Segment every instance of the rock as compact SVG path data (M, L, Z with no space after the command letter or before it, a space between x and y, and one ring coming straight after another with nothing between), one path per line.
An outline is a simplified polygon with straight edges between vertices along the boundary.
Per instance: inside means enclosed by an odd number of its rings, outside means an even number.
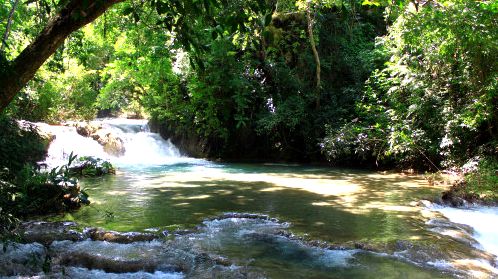
M431 227L435 227L448 228L450 229L462 231L470 235L474 234L474 229L470 226L463 224L455 223L443 218L433 218L425 223Z
M427 200L419 200L421 201L416 201L410 202L410 206L418 207L422 207L429 208L432 206L432 202L431 202Z
M443 192L442 199L443 203L448 204L454 207L461 207L465 205L466 203L466 201L462 198L458 196L452 191L451 190L444 193Z
M151 241L158 238L158 236L154 234L150 233L129 232L125 233L121 233L113 231L106 231L95 228L89 228L84 231L85 235L88 235L92 240L97 241L105 241L115 243L127 244L129 243L145 241Z
M114 136L110 131L103 129L101 129L96 132L92 134L91 133L91 137L104 147L104 151L109 154L116 156L122 156L125 152L125 150L123 140L118 137Z
M0 277L9 276L15 276L17 279L21 276L29 276L42 273L44 264L47 256L47 251L45 247L39 243L25 244L7 242L5 243L0 243Z
M431 202L427 200L420 200L419 202L419 206L422 206L428 208L432 206L432 202Z
M25 242L30 243L36 242L48 245L55 241L66 240L77 241L82 240L86 237L82 234L75 230L77 228L77 224L73 222L43 222L38 221L34 222L26 222L22 223L16 231L20 234Z
M75 123L74 125L76 129L77 133L85 137L89 137L93 134L97 132L98 130L102 129L102 126L101 125L85 122L83 123Z
M100 143L104 146L104 151L110 154L118 157L124 155L125 151L125 149L123 141L119 138L115 137L110 134L108 134L105 140L105 143Z
M123 140L116 136L112 134L112 132L103 128L102 125L93 123L84 122L82 123L74 123L73 125L76 129L77 133L85 137L90 137L96 141L104 147L104 151L114 156L122 156L125 151Z
M45 130L39 126L37 126L37 131L39 136L43 139L43 143L45 147L45 148L47 151L52 141L55 140L56 136L49 131Z
M475 193L469 192L467 189L467 185L464 179L458 181L447 191L443 193L441 197L442 203L455 207L459 207L466 206L470 203L478 203L482 201L479 196Z
M72 164L69 170L73 175L88 176L100 176L108 174L114 174L115 170L112 164L99 158L88 156L84 156L86 157L81 157Z
M121 273L145 271L146 272L167 271L184 272L184 268L193 269L193 263L182 257L181 251L177 251L168 247L165 242L158 241L144 242L136 242L128 244L115 243L106 241L85 240L80 242L61 241L53 243L50 247L53 266L76 266L91 269L98 269L106 272Z
M448 220L444 218L434 218L425 223L429 226L429 230L438 233L442 235L448 236L457 241L461 243L465 244L469 246L474 246L479 244L473 237L474 229L467 225L455 223Z

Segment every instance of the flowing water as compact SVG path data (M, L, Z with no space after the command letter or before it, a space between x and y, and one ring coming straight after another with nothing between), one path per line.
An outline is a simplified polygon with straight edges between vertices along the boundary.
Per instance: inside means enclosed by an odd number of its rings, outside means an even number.
M49 220L72 220L84 226L95 226L118 231L155 231L197 228L197 232L185 238L184 242L203 251L221 255L235 261L237 265L254 267L270 278L442 278L463 275L451 262L468 255L471 247L427 229L427 217L422 216L420 208L409 204L420 199L434 197L442 190L428 185L422 176L282 164L227 164L186 157L170 142L149 131L144 120L102 120L101 123L124 141L126 151L123 157L113 157L106 154L100 145L91 139L79 136L72 127L47 127L56 137L50 148L47 163L52 166L62 163L70 152L81 156L92 155L109 160L118 168L117 175L98 178L87 178L80 181L82 188L90 195L91 205L61 216L52 216ZM207 219L228 212L250 212L278 218L280 222L267 220L236 218L206 221ZM495 239L487 235L477 239L486 248L496 252ZM322 248L308 244L316 239L334 247L342 245L346 248ZM440 212L452 219L450 209L440 208ZM476 230L482 236L488 232ZM291 233L300 237L288 237Z

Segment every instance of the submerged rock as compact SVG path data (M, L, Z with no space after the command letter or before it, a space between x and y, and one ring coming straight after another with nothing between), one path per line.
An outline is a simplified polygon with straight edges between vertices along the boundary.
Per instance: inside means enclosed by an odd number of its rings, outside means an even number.
M75 229L76 223L55 223L51 225L43 222L27 224L29 231L36 231L32 226L40 226L40 230L53 231L52 236L59 234L64 241L53 241L47 246L45 254L41 254L39 262L46 263L48 257L50 266L45 265L46 276L58 277L63 273L77 278L83 274L88 278L124 278L184 278L265 278L269 276L257 267L262 263L270 263L275 266L283 264L293 268L301 268L322 274L332 274L341 277L343 270L354 270L355 274L367 274L365 269L378 270L377 278L390 272L379 269L378 262L399 261L425 267L431 269L433 263L444 263L443 269L453 275L461 275L457 261L471 257L483 261L493 260L486 253L448 238L438 238L436 242L402 240L379 244L364 242L356 242L345 245L334 245L318 240L310 240L295 235L288 231L289 224L275 221L265 215L242 213L229 213L203 222L197 229L186 234L176 234L167 240L160 236L160 230L155 228L154 233L124 233L92 228L86 229L75 238L68 229ZM427 225L440 228L454 228L470 233L470 227L451 224L441 220L436 220ZM13 276L13 272L3 272L0 265L0 276ZM38 275L39 268L23 274ZM453 249L452 245L459 245L465 249ZM219 255L230 255L229 259ZM371 262L367 259L377 258ZM12 262L14 257L8 256ZM43 238L44 243L50 242Z
M7 276L16 276L14 277L39 275L43 274L44 263L45 263L47 256L47 249L42 245L38 243L24 244L9 242L4 243L0 243L0 277Z
M84 233L90 238L95 241L106 241L108 242L126 244L136 242L150 241L160 238L156 235L151 233L147 233L131 232L121 233L113 231L107 231L95 228L88 228L90 229L85 229Z
M51 222L33 221L31 222L25 222L20 224L16 231L22 238L24 242L30 243L37 242L45 245L49 245L55 241L67 240L74 241L80 241L85 239L85 235L81 233L76 230L78 225L73 222Z
M183 273L177 272L165 272L157 271L153 272L137 271L139 272L113 273L107 272L103 270L83 268L84 267L66 267L64 270L65 278L94 278L117 279L138 279L136 278L145 279L180 279L185 277Z

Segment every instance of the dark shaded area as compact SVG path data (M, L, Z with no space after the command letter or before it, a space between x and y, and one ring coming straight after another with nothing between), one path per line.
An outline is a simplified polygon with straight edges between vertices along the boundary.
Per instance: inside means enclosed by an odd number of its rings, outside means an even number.
M3 172L6 167L9 171L7 177L13 178L27 163L33 165L38 161L43 160L45 156L50 142L50 138L42 137L34 125L26 123L24 127L20 127L16 120L10 118L2 114L0 118L0 172Z

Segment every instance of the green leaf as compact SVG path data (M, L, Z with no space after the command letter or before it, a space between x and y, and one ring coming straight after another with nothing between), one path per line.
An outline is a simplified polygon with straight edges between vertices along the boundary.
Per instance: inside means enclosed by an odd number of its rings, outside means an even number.
M364 0L362 3L362 5L378 6L380 6L381 2L380 4L380 1L376 0Z
M157 1L159 2L156 2L156 10L159 15L160 15L164 14L169 11L169 8L167 4L161 1Z
M133 12L133 15L135 23L139 21L140 19L139 15L135 12Z
M134 11L133 7L129 6L128 6L123 9L122 14L126 16L130 14Z
M269 26L272 20L272 13L270 13L266 15L264 19L264 26Z

